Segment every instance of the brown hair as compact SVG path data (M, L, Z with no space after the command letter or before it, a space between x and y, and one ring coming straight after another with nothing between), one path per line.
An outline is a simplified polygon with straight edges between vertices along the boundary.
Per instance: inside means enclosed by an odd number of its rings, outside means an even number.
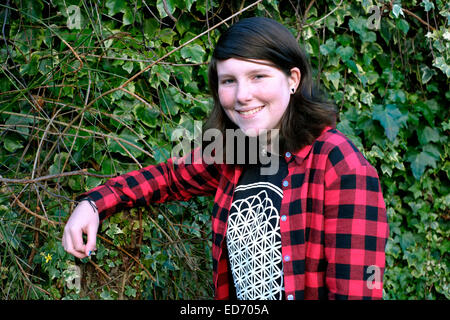
M299 150L303 147L312 143L321 133L326 126L335 126L337 113L335 105L323 98L324 94L313 84L309 62L304 52L288 29L279 23L271 19L263 17L254 17L241 20L232 26L224 33L220 37L213 53L208 72L210 92L213 98L214 106L205 124L205 129L214 128L219 129L225 138L225 129L237 129L236 125L228 118L220 104L218 92L217 62L231 58L265 60L289 75L292 68L299 67L301 74L300 83L295 93L291 97L288 108L281 119L280 132L280 152L290 151L294 152Z

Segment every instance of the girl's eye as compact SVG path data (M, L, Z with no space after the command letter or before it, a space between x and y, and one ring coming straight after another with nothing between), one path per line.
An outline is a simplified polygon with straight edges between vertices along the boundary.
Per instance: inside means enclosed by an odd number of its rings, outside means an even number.
M266 76L264 75L260 74L262 75L256 75L255 74L254 79L258 80L263 78Z
M232 84L234 82L233 79L225 79L221 81L221 84L225 84L224 85L228 84Z

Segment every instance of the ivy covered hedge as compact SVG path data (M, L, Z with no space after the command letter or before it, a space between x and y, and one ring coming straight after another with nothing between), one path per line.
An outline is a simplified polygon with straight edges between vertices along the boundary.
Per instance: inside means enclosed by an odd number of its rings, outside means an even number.
M450 6L447 1L373 1L313 0L309 1L179 0L7 0L0 4L1 43L0 48L0 299L211 299L213 294L210 248L210 198L200 198L184 203L172 203L122 212L103 223L99 234L97 254L90 259L78 260L65 253L60 243L64 224L75 205L75 196L101 183L110 177L165 160L176 142L170 139L173 131L181 126L191 130L194 120L203 120L212 107L207 88L207 62L220 32L238 19L255 15L272 17L289 27L311 58L316 76L340 110L338 129L350 137L379 172L388 212L390 235L387 247L384 299L449 299L450 150L449 146Z

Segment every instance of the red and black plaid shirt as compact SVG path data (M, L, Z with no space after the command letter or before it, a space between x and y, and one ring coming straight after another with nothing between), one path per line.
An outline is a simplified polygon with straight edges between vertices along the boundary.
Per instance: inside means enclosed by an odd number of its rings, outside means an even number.
M382 282L385 264L385 245L389 234L386 212L377 172L350 141L341 132L327 127L314 143L293 154L286 153L285 158L288 164L288 175L283 179L282 188L284 194L280 210L280 218L285 295L286 299L382 299ZM232 282L227 261L226 242L227 220L235 188L242 171L239 167L223 164L187 163L170 159L165 163L151 166L116 177L84 194L94 200L98 208L101 220L122 209L137 206L146 206L172 200L187 200L194 196L216 195L212 215L212 236L213 278L216 299L226 299L230 297L230 286Z

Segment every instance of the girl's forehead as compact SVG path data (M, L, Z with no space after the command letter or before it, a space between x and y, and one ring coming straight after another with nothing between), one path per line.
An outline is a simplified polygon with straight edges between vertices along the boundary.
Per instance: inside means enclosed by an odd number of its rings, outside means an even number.
M221 63L221 64L225 63L230 64L230 63L235 64L245 64L252 65L254 64L259 65L263 65L271 67L275 67L274 63L268 60L261 59L243 58L229 58L224 60L220 60L216 63Z
M269 70L274 68L278 69L275 64L270 61L266 60L252 59L244 59L228 58L230 59L222 60L217 62L217 70L219 74L223 71L230 70L240 71L244 71L250 69L254 69Z

